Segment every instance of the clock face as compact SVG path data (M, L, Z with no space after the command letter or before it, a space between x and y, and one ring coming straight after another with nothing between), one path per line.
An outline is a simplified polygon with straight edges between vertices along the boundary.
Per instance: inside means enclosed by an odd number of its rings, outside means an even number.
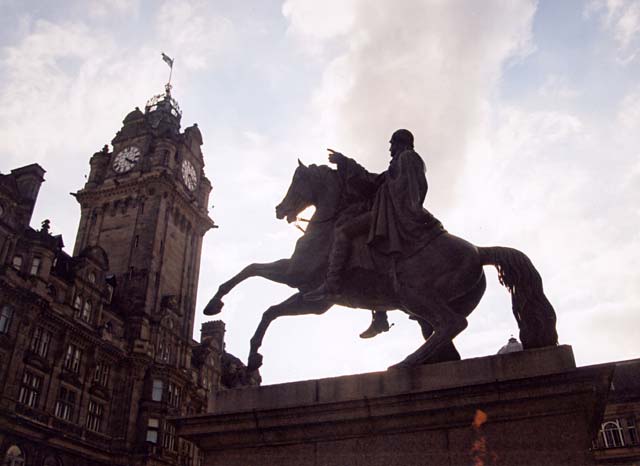
M188 189L192 191L196 189L197 183L197 177L195 169L193 165L189 161L185 160L182 163L182 175L184 182Z
M140 149L134 146L128 146L119 152L116 156L113 163L113 169L118 173L124 173L132 169L136 164L139 160L141 154Z

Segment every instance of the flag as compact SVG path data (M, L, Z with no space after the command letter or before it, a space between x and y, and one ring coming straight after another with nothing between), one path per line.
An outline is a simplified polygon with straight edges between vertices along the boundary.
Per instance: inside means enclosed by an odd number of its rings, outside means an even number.
M165 54L161 52L162 58L172 69L173 65L174 60Z

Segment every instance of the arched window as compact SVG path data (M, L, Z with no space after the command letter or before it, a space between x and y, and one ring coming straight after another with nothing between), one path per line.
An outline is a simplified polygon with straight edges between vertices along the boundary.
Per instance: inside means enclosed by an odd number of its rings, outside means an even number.
M81 318L86 322L90 322L91 318L92 305L90 301L88 299L84 304L82 311Z
M614 421L610 421L603 423L601 431L604 442L605 448L611 448L624 446L623 433L620 424L619 419Z
M30 275L38 275L38 274L40 270L41 262L41 258L35 256L32 260L30 271Z
M62 464L60 460L54 456L50 456L52 455L46 457L43 463L43 466L61 466L61 464Z
M16 445L11 445L8 449L4 457L3 466L23 466L25 463L25 456L22 450Z
M23 260L22 256L17 255L13 257L12 261L12 265L16 270L20 271L22 267L23 261Z
M82 295L77 295L75 298L73 306L76 310L78 315L82 308L83 299L82 301Z

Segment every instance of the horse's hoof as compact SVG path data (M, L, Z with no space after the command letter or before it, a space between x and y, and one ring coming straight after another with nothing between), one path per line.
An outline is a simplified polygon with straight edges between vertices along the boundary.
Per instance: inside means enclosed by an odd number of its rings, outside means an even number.
M247 371L249 372L253 372L257 370L262 366L263 360L263 356L259 353L252 353L249 357L247 367Z
M409 363L405 361L402 361L398 363L388 367L388 370L402 369L406 369L411 367L413 366Z
M209 316L214 315L220 313L224 304L221 300L221 299L214 297L209 302L205 308L203 312L204 314Z

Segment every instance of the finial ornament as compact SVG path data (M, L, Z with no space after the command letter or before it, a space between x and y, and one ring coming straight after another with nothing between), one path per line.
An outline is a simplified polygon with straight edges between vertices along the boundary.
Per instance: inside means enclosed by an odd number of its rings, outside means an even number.
M41 232L48 234L50 233L50 221L49 219L45 219L45 220L41 222Z

